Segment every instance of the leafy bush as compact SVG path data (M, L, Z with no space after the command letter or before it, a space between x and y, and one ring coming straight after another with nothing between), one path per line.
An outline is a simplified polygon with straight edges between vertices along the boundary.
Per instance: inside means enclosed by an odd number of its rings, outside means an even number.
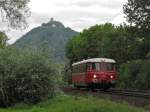
M0 49L0 98L1 106L7 106L12 105L16 103L22 102L29 103L36 103L42 100L44 100L50 97L53 97L54 93L54 85L56 77L55 78L56 70L53 66L54 66L53 62L48 59L44 56L43 56L39 53L20 52L14 49L10 48L3 48L5 49Z
M149 90L150 88L150 76L149 78L150 71L149 66L150 68L150 60L135 60L137 61L132 61L128 63L124 64L121 65L119 72L119 78L118 83L119 87L129 89L138 89Z

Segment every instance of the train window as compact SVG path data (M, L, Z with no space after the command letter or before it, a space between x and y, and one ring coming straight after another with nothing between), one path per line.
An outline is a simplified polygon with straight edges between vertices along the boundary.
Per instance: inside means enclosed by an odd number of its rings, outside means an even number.
M87 67L88 67L88 70L92 70L90 69L98 71L103 71L108 70L109 71L113 71L115 67L115 64L113 63L89 63Z
M95 70L96 66L95 68L95 63L92 63L92 69Z
M100 71L100 63L92 63L92 69L95 70Z
M114 70L115 65L113 64L115 63L107 63L106 66L107 70L110 71Z
M106 71L106 64L104 63L100 63L100 67L102 71Z
M86 72L86 64L84 62L82 72Z
M77 73L78 71L78 66L73 66L73 73Z
M72 67L72 72L75 73L75 66Z
M95 69L98 71L100 71L100 63L95 63Z
M77 65L77 73L81 72L80 71L80 65Z
M92 70L92 63L87 63L87 70Z
M77 65L73 66L73 73L82 73L86 72L86 64L79 64L81 65Z

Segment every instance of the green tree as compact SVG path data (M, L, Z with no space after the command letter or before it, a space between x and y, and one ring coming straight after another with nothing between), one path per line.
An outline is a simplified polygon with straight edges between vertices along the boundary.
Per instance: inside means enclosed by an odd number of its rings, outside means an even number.
M150 27L150 1L148 0L128 0L128 1L124 6L124 12L126 15L126 17L129 23L137 25L135 26L140 29L149 31Z
M71 63L76 62L74 61L79 61L83 59L91 58L102 57L112 58L116 60L119 64L135 59L139 57L138 54L139 54L136 49L138 47L134 48L136 45L136 38L132 37L132 36L128 31L128 26L123 25L117 26L112 25L114 24L107 23L103 25L97 25L92 27L87 30L85 30L77 36L72 39L67 43L66 48L66 55L69 60L70 58Z
M8 39L7 35L3 32L0 31L0 47L4 47L5 46Z
M0 7L1 15L3 19L4 20L6 21L7 20L9 26L13 28L17 28L24 27L22 28L26 27L27 23L26 22L26 17L29 16L29 9L27 5L29 2L29 0L1 0L0 3Z
M124 8L124 12L126 15L127 20L135 30L133 31L132 29L132 33L135 33L137 37L138 37L142 44L140 46L142 51L141 58L142 58L144 59L149 58L150 50L150 30L149 32L150 26L150 1L148 0L128 0L128 2L124 5L123 10Z
M119 73L118 77L119 77L117 81L119 87L121 88L132 89L136 89L149 90L150 88L150 82L149 84L150 80L149 76L150 70L149 68L150 64L150 60L135 60L133 61L132 61L128 63L123 64L120 66Z

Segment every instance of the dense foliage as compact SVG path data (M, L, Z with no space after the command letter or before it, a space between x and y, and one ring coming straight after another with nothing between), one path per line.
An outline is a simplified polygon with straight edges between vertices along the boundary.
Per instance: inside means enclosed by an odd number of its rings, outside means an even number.
M150 1L148 0L128 0L128 1L124 6L124 12L126 15L127 21L132 24L136 25L136 27L144 31L145 30L147 30L149 33L150 25Z
M148 0L128 0L128 2L124 5L123 10L124 8L124 12L126 16L127 20L130 24L131 30L132 28L131 32L136 34L136 38L137 36L142 42L143 40L142 49L144 54L142 55L146 58L149 58L150 56L150 29L149 31L150 27L150 1Z
M40 101L45 100L48 98L53 97L54 93L54 84L57 76L56 75L56 71L52 62L44 56L43 56L39 53L20 52L12 48L2 48L4 49L0 49L0 106L7 106L12 105L16 103L22 102L29 103L36 103Z
M24 27L27 25L26 22L26 17L29 16L29 10L27 4L28 4L30 0L0 0L0 7L1 17L3 18L2 20L6 22L7 21L9 26L13 28Z
M121 65L120 69L120 73L118 83L119 83L119 87L122 88L131 89L129 88L138 89L149 90L150 88L150 76L149 78L150 71L149 66L150 68L150 60L137 60L135 61L134 61L124 64Z
M119 64L124 63L128 61L142 57L142 48L141 50L142 41L141 41L132 34L129 33L129 27L124 25L125 26L119 25L121 26L115 26L109 23L107 23L103 25L97 25L92 27L87 30L85 30L78 36L77 36L69 41L67 44L66 49L66 55L68 59L72 62L79 61L83 59L99 57L104 57L111 58L115 59L118 63Z

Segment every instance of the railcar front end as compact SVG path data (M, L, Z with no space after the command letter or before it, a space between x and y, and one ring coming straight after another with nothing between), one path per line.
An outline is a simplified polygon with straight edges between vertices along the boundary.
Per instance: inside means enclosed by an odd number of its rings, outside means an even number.
M106 58L92 58L94 59L90 59L82 61L72 64L72 76L71 74L72 83L77 87L88 87L92 89L98 88L102 89L106 89L105 90L115 85L117 77L117 74L115 64L116 62L114 60Z

